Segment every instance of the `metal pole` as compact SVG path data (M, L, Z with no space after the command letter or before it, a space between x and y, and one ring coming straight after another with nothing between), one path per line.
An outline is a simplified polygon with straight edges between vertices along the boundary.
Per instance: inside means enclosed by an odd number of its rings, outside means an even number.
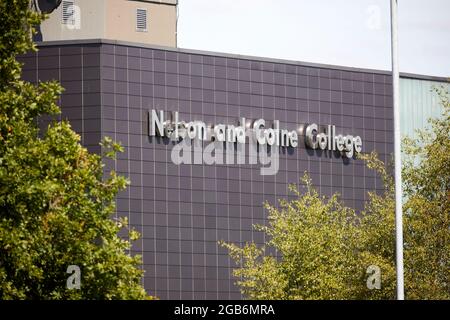
M400 123L399 87L398 45L397 12L398 0L391 0L391 38L392 70L393 92L394 127L394 146L395 168L395 216L396 238L396 263L397 285L397 300L404 300L404 277L403 254L403 232L402 209L402 191L401 168L401 146Z

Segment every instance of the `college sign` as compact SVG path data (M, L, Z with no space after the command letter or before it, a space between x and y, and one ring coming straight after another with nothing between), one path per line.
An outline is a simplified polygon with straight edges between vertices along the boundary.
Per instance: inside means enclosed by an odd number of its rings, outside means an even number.
M290 147L295 148L298 146L299 138L298 132L294 130L280 129L280 124L278 120L274 120L272 128L267 128L265 119L258 119L249 124L245 118L240 118L237 125L224 124L208 125L202 121L192 121L186 122L179 119L179 112L171 112L170 118L168 118L163 110L158 111L154 109L148 112L148 132L149 136L155 136L166 137L174 141L179 141L185 139L201 141L208 141L224 143L229 143L246 144L247 140L251 143L256 143L261 146ZM305 144L307 148L340 152L345 157L350 158L357 153L362 152L362 141L360 136L336 134L336 128L333 124L321 127L313 123L305 126L304 135Z

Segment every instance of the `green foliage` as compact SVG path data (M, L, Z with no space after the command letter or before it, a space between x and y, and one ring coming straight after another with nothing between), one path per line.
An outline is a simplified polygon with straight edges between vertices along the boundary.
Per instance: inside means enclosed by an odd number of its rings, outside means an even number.
M394 180L389 172L391 172L379 158L376 152L368 154L361 154L359 157L365 161L368 168L374 170L383 182L384 190L381 194L373 191L368 192L368 197L363 210L360 215L360 220L358 225L360 251L359 269L365 271L369 265L375 265L379 267L381 271L381 290L369 290L366 285L367 274L364 274L356 284L358 293L357 298L362 299L394 299L396 295L395 245L395 193Z
M221 242L229 251L230 255L239 266L234 271L234 276L240 279L237 283L245 297L252 299L327 299L392 298L392 286L385 286L380 290L368 290L366 286L366 268L371 265L377 265L383 270L385 266L389 273L395 272L392 268L392 242L385 248L380 248L377 243L373 243L375 234L384 241L392 236L389 232L378 234L379 230L375 230L373 224L378 223L377 218L386 218L377 213L377 217L368 213L379 205L375 204L360 215L356 214L354 210L343 205L336 193L330 199L320 195L313 187L307 173L302 180L306 192L302 193L294 186L290 186L291 191L297 195L297 199L291 201L281 200L277 208L266 203L265 206L268 211L268 224L254 226L268 236L266 247L259 248L252 242L241 248L233 244ZM393 219L385 219L386 229L392 230ZM265 254L267 248L276 249L277 256ZM378 200L380 196L373 194L371 196ZM389 211L385 210L382 215Z
M234 274L242 279L238 282L244 295L252 299L340 299L345 298L354 270L354 256L346 252L353 250L352 245L357 239L354 227L351 222L356 218L354 211L342 206L337 196L327 199L320 197L316 190L312 187L310 179L305 175L302 180L306 187L305 193L301 194L293 185L290 189L298 195L298 199L289 202L281 199L279 210L266 202L265 206L268 211L268 226L260 225L255 227L259 230L265 232L268 236L267 246L277 250L282 259L269 255L264 255L264 248L257 248L255 244L248 244L242 249L232 244L222 244L230 250L231 257L238 261L243 261L242 267L235 270Z
M419 142L406 138L403 142L405 153L404 166L402 172L406 202L404 206L406 228L405 233L405 274L406 296L412 299L450 299L450 101L448 92L443 88L434 88L443 108L443 113L440 118L430 120L431 129L419 131Z
M80 139L67 122L54 122L41 134L34 120L41 115L59 113L56 102L62 89L57 82L41 83L36 86L20 80L21 68L15 56L35 48L30 38L32 26L38 24L43 17L29 10L29 0L0 0L0 226L0 299L139 299L148 298L140 283L142 272L139 268L141 256L129 256L130 242L117 236L118 232L129 225L126 219L112 219L115 208L115 197L118 191L124 189L129 181L112 171L105 179L101 156L89 153L80 143ZM78 265L81 270L81 289L66 289L66 281L69 276L66 272L68 265ZM122 148L109 139L105 139L102 144L106 155L111 157ZM129 240L136 239L138 233L129 229Z
M315 191L306 175L302 180L307 190L303 193L292 187L298 198L292 201L281 200L278 208L267 204L268 222L266 226L256 225L256 229L268 235L265 247L260 248L253 243L248 243L241 247L234 244L221 242L237 265L233 273L244 296L250 299L396 299L395 241L395 208L394 181L384 163L373 153L360 156L369 168L376 171L384 183L384 193L369 192L363 211L358 214L343 205L336 194L329 199L322 197ZM405 139L404 144L405 159L403 169L405 200L404 208L405 268L405 281L406 299L450 299L450 155L450 106L448 94L441 90L437 90L444 109L442 117L431 121L431 130L421 130L419 142ZM366 269L372 265L378 266L381 271L381 289L368 290ZM275 251L276 255L267 253Z
M31 36L34 31L32 26L37 25L45 17L29 9L29 1L21 0L2 0L0 3L0 66L0 90L3 91L5 87L14 86L20 78L21 74L20 63L16 60L16 56L31 49L35 49Z

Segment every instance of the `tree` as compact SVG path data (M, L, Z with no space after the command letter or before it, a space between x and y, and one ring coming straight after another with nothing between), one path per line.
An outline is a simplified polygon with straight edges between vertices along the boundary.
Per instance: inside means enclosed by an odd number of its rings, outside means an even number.
M406 137L403 141L405 156L402 172L404 183L404 192L406 201L404 205L405 221L405 281L406 297L413 299L450 299L450 99L448 91L444 88L436 87L435 91L443 108L443 112L440 118L430 120L431 127L417 132L419 136L418 142Z
M259 225L255 228L269 236L267 247L275 248L280 256L264 255L265 248L259 248L253 243L240 248L235 245L222 243L229 251L232 258L237 262L243 261L241 267L234 271L235 276L241 278L238 282L243 294L248 298L256 299L342 299L346 297L354 270L354 255L347 254L347 250L352 250L356 237L356 230L352 222L356 217L354 211L342 205L335 194L329 199L319 196L318 192L312 187L311 181L306 174L303 179L306 188L305 194L301 194L293 185L290 190L298 195L298 199L289 202L281 199L279 210L265 202L265 206L268 211L268 226Z
M384 193L369 192L363 211L358 214L341 203L337 194L328 199L319 195L314 189L307 175L302 180L307 190L302 194L294 185L290 188L299 197L292 201L281 200L278 208L265 203L268 212L268 224L254 226L268 236L265 246L260 248L253 243L248 243L241 247L234 244L221 242L237 265L233 273L244 296L251 299L394 299L396 286L395 255L395 209L394 182L389 167L379 160L376 153L360 155L369 168L376 171L384 183ZM406 138L403 145L405 158L402 174L405 186L404 195L405 281L406 299L450 299L450 293L450 132L450 106L448 94L441 90L437 90L444 110L441 118L431 120L431 129L421 130L418 142ZM381 289L369 289L367 285L368 275L366 271L372 266L379 268L381 275Z
M148 298L140 283L142 272L139 268L142 258L126 254L130 247L130 241L118 237L118 231L128 227L126 219L112 220L116 193L127 186L127 179L112 172L105 178L101 155L89 153L80 143L80 139L67 122L53 122L45 132L40 132L35 122L36 118L44 114L55 114L59 112L56 102L62 89L57 82L44 82L34 85L20 80L21 66L16 59L17 55L36 49L31 39L34 28L45 17L30 10L28 0L0 0L0 299L137 299ZM71 265L79 266L81 273L80 289L68 289L66 282L71 274L65 273ZM122 147L106 138L103 143L104 156L114 156ZM129 239L134 240L139 234L129 229Z
M393 290L391 285L383 286L381 290L369 290L366 285L366 269L372 265L378 266L392 278L393 266L393 243L388 243L387 248L378 247L391 237L393 219L387 217L388 210L379 210L379 200L383 197L372 193L373 203L360 216L352 209L344 205L336 193L330 199L320 195L314 188L306 172L302 180L305 189L302 194L293 184L289 189L297 195L297 199L290 201L280 200L278 208L265 202L265 207L268 211L268 225L255 225L256 229L266 234L268 239L264 247L259 248L253 243L248 243L242 248L234 244L221 242L221 245L228 249L231 257L238 266L233 273L244 296L250 299L350 299L373 298L392 298ZM381 219L383 230L377 229ZM265 254L275 251L277 255Z
M360 277L356 284L356 298L361 299L395 299L396 295L395 243L395 186L392 174L391 176L393 160L387 165L379 160L376 151L369 154L361 154L359 157L366 162L366 166L370 169L374 170L382 180L384 189L382 193L378 193L373 191L368 191L368 199L365 204L364 209L360 214L360 218L357 222L360 240L358 244L359 266ZM368 266L376 266L380 268L381 276L381 285L380 289L369 289L366 284L368 277L367 271Z

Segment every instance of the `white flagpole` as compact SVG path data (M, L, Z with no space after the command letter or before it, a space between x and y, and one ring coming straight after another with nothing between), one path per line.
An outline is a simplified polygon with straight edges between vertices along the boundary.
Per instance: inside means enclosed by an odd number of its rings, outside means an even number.
M398 53L398 33L397 16L398 0L391 0L391 48L393 88L394 131L394 146L395 168L395 199L396 203L395 208L396 245L396 263L397 285L397 300L404 300L404 277L403 254L403 232L402 209L402 190L401 167L401 146L400 123L399 87L399 76Z

